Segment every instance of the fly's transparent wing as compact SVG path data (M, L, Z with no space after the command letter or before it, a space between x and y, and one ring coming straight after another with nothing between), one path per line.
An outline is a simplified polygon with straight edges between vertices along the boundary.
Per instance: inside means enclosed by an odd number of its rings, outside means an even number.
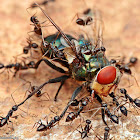
M89 40L91 41L89 42L91 42L93 46L100 47L103 45L103 34L104 26L102 18L101 13L99 10L95 9L96 10L88 9L84 11L83 14L78 15L78 19L77 17L76 22L80 29L83 33L84 37Z

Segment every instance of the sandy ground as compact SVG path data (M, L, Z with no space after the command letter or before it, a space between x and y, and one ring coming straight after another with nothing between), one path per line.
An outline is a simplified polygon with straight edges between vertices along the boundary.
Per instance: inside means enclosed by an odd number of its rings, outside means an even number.
M109 59L114 58L120 58L121 56L125 56L127 61L132 55L139 59L138 63L132 69L133 76L124 75L118 87L125 87L133 98L140 96L140 90L135 81L134 76L137 80L137 82L140 86L140 45L140 13L139 15L140 4L139 0L132 1L130 0L117 1L103 0L87 0L85 5L84 0L57 0L54 2L50 2L44 8L47 12L63 30L74 32L76 26L69 26L73 21L72 20L76 13L81 12L89 7L99 9L102 13L105 27L104 38L104 44L107 50L107 55ZM53 101L54 96L58 88L59 84L46 85L42 92L47 92L51 98L48 102L47 94L45 94L39 98L33 97L18 110L14 115L18 115L17 119L12 118L10 119L13 123L13 128L11 123L0 128L0 139L10 139L14 138L31 140L32 139L38 140L43 139L80 139L80 133L75 130L79 124L79 119L78 119L71 123L66 123L64 118L60 123L50 130L39 134L34 127L33 129L34 124L40 119L42 119L47 116L49 120L58 113L59 115L67 103L73 91L80 84L72 84L76 82L72 80L68 80L63 87L58 98L58 102ZM42 13L37 8L32 11L31 9L26 10L34 0L24 0L20 1L16 0L6 0L8 1L1 0L0 17L0 62L5 64L5 65L16 61L13 57L22 52L22 48L27 45L26 40L28 36L27 32L32 31L32 26L30 26L30 17L36 13L42 21L46 20ZM12 78L12 73L5 70L0 76L0 116L5 116L11 107L15 104L10 94L12 94L16 103L20 103L25 97L25 93L29 87L29 84L23 85L25 82L19 76L19 75L25 79L32 82L32 85L40 85L48 79L60 76L59 73L54 71L46 65L42 64L37 71L19 72L16 78ZM140 133L139 124L140 118L134 108L129 108L131 111L127 117L122 119L125 123L112 128L114 129L110 132L112 139L140 139ZM93 128L90 132L88 139L93 139L98 132L103 138L104 125L101 120L100 114L92 123ZM51 34L54 30L48 32L46 28L43 34ZM82 115L87 118L91 115L82 113ZM53 110L54 114L49 110ZM81 130L80 126L77 130Z

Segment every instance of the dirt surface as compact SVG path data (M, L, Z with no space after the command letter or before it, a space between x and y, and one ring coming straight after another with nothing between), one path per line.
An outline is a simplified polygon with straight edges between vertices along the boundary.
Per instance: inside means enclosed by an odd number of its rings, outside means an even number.
M82 0L74 1L76 0L57 0L54 2L49 2L46 6L42 6L46 11L63 30L68 32L72 32L76 31L77 26L70 26L73 21L72 20L76 13L80 13L89 7L93 9L96 8L100 10L102 14L105 28L104 35L104 45L107 49L106 54L109 59L114 58L119 60L122 56L126 57L127 62L132 55L139 59L138 63L132 69L132 76L124 75L118 87L123 87L127 89L129 94L134 98L139 97L140 95L140 89L138 83L140 86L140 38L140 15L139 11L140 7L140 0L122 0L115 1L105 0L87 0L86 3ZM13 118L9 119L14 123L9 123L3 127L0 128L0 139L9 139L16 138L21 140L25 139L29 140L33 139L37 140L44 139L80 139L80 133L76 129L80 123L80 117L71 123L66 123L65 118L57 125L48 131L37 133L34 125L39 119L43 119L45 124L46 117L49 120L57 114L60 114L63 109L66 105L72 94L72 93L79 84L72 80L68 80L63 87L58 97L58 102L53 101L55 94L58 88L59 84L50 84L45 87L42 92L46 92L44 95L38 98L34 96L16 111L13 116L18 115L17 119ZM35 1L31 0L24 0L20 1L16 0L13 1L9 0L1 0L0 17L0 62L6 65L12 62L16 62L13 56L21 54L23 47L27 45L26 38L30 37L26 34L34 29L30 24L30 17L36 13L42 22L46 20L46 19L38 8L26 10ZM13 73L6 70L0 74L0 116L6 116L11 107L15 104L11 96L12 95L16 103L20 103L29 93L25 94L30 85L24 81L21 77L32 83L32 85L40 85L49 79L60 76L59 72L56 72L44 64L42 64L36 71L32 70L19 72L15 78L12 77ZM130 111L128 117L121 117L120 121L125 122L111 127L110 138L115 139L140 139L140 129L139 125L140 118L136 109L128 107ZM89 137L84 139L93 139L97 135L103 136L105 126L101 120L101 114L92 119L92 124L93 130L90 130ZM55 32L54 28L48 27L44 29L44 36ZM84 113L81 115L85 118L88 118L92 115ZM93 108L97 105L95 103L88 108ZM81 126L77 129L81 131ZM50 97L48 101L48 93Z

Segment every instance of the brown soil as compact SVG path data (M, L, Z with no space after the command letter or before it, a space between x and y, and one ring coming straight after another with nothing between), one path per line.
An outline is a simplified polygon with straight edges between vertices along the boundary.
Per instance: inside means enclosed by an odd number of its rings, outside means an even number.
M98 9L102 12L103 20L105 25L104 40L104 44L107 50L107 55L109 59L114 58L118 59L125 55L127 62L131 56L135 56L140 60L140 38L140 16L139 14L140 4L139 0L131 1L133 0L120 0L116 1L104 0L86 0L86 6L83 0L76 1L74 0L57 0L54 2L50 2L44 8L46 11L62 29L67 29L72 32L76 28L75 26L69 27L75 14L79 12L80 13L88 7ZM18 115L17 119L12 118L10 119L13 123L13 128L11 123L0 128L0 139L11 139L16 137L21 140L24 139L34 139L38 140L43 139L80 139L80 133L75 130L80 123L78 119L71 123L66 123L64 118L60 123L50 130L42 133L35 132L37 128L33 129L34 123L47 116L49 121L55 114L50 111L50 109L59 115L67 103L74 90L79 84L72 84L76 82L72 80L67 80L58 97L58 102L53 101L54 96L58 88L59 84L51 84L43 88L43 92L47 92L51 98L48 102L47 98L47 94L39 98L33 97L22 106L20 108L14 115ZM41 21L47 20L45 18L38 8L37 8L32 11L31 9L25 10L35 1L31 0L25 0L21 1L15 0L14 1L8 0L1 0L0 17L1 28L0 31L0 62L8 65L11 61L15 62L14 56L21 53L23 48L26 44L27 33L33 29L30 25L30 17L37 12L37 14ZM15 104L11 97L11 93L16 103L20 103L25 97L25 93L29 87L29 84L23 85L24 81L18 77L22 77L28 81L31 81L32 85L40 85L49 79L60 76L59 73L54 71L46 65L42 64L37 71L18 72L16 78L12 78L12 73L5 70L0 76L0 116L5 116L11 107ZM127 107L132 111L127 117L122 117L121 120L125 123L112 128L112 129L110 138L117 139L140 139L139 120L140 122L138 114L133 107L131 108ZM135 78L137 79L137 82L140 86L140 61L132 69L133 76L124 75L118 87L125 87L133 98L140 96L140 89L136 83ZM101 120L101 115L97 116L92 125L95 133L91 129L88 139L92 139L98 132L103 138L104 129L104 125ZM81 114L87 118L91 115L89 114ZM44 34L48 35L47 29L45 29ZM54 28L50 33L54 32ZM80 126L77 130L81 130Z

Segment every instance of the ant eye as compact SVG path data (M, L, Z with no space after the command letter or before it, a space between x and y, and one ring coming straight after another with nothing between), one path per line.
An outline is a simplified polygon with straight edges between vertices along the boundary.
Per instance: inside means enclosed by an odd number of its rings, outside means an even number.
M113 83L114 79L115 81L116 75L116 68L112 66L108 66L104 68L98 73L97 80L97 82L100 84L108 84Z

